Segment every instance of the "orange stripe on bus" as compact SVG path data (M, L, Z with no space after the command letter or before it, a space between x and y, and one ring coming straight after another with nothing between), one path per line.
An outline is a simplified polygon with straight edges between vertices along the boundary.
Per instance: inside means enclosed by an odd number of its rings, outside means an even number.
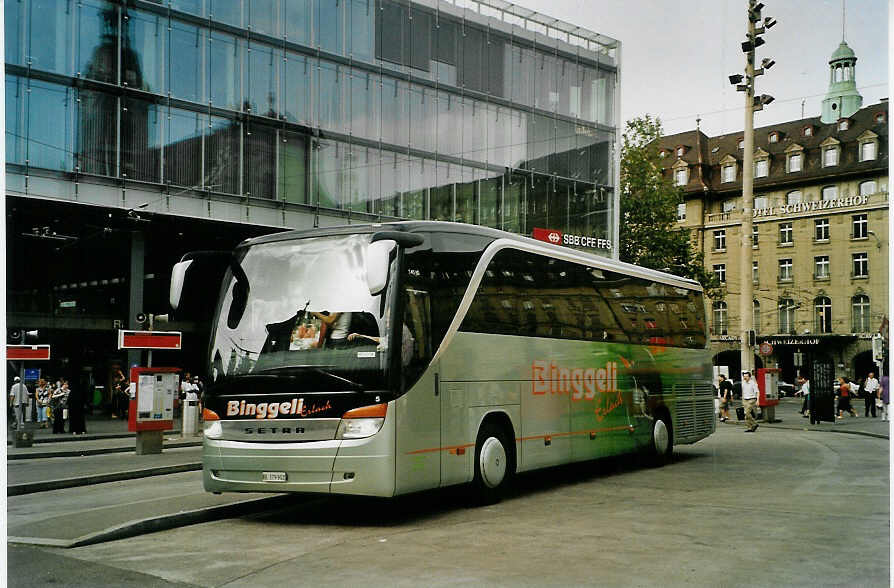
M555 433L516 438L516 442L543 439L554 437L584 435L624 430L633 431L634 427L630 425L611 427L599 429L590 429L582 431ZM422 449L407 452L408 455L431 453L445 451L453 455L462 455L465 451L459 451L467 448L474 447L474 443L459 445L454 445L442 447Z

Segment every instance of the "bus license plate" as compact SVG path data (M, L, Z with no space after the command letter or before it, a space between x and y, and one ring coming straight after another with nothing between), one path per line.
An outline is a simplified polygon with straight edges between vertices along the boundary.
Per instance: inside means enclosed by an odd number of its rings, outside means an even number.
M262 480L265 482L287 482L287 476L286 472L262 472Z

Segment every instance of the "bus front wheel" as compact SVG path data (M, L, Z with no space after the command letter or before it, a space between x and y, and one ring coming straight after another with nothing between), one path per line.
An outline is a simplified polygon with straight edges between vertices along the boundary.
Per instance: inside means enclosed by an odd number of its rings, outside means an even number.
M479 504L492 504L499 501L512 473L511 455L509 446L508 437L502 428L492 423L485 423L479 431L476 442L475 453L473 489L475 496L475 502Z

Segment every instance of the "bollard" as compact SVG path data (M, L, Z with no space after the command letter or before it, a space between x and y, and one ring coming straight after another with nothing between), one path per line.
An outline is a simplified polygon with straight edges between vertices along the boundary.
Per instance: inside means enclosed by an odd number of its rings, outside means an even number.
M197 433L198 413L198 400L187 400L183 408L182 427L182 435L184 438L193 436Z

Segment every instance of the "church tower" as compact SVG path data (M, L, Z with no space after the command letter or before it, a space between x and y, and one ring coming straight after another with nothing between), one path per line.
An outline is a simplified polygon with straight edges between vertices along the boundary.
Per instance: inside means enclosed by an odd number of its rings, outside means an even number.
M855 79L855 65L858 58L842 37L841 43L830 59L830 83L828 92L822 104L821 122L826 123L834 123L840 119L849 117L861 108L863 100L857 89Z

